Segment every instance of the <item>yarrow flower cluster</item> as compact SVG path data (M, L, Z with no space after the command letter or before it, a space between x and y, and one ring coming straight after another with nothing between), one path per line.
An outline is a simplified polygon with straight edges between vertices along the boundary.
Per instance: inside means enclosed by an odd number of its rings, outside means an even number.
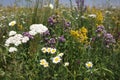
M96 14L91 14L87 16L91 17L89 18L96 18Z
M48 30L48 28L42 24L34 24L30 26L30 29L29 34L34 36L39 33L40 34L42 34Z
M10 31L9 33L9 37L5 42L5 46L9 47L10 45L18 46L23 43L27 43L29 41L29 37L21 35L22 34L18 34L14 31ZM14 51L12 46L12 48L9 48L9 52L14 52L15 49L15 51L18 51L14 48Z
M32 37L34 36L39 33L39 34L43 34L44 32L48 31L48 28L45 26L41 24L34 24L30 26L30 31L28 32L24 32L23 34L19 34L15 31L10 31L9 33L9 37L5 42L5 46L10 47L11 45L16 46L18 46L23 43L27 43L30 39L30 38L34 38ZM9 48L9 52L14 52L18 50L14 47L15 48L11 47L13 48ZM9 23L9 26L14 26L16 23L16 21L13 21ZM51 53L55 53L53 52L56 50L52 49Z
M14 47L10 47L9 50L10 53L18 51L16 50L18 49Z
M85 65L88 69L93 67L93 63L89 61L88 63L87 61Z

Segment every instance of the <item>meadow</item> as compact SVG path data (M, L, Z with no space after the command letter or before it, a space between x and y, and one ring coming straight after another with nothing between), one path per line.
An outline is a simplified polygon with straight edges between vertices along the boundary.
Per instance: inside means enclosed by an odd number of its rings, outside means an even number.
M44 0L36 0L35 6L31 7L30 6L24 7L18 7L17 5L11 6L0 6L0 80L120 80L120 23L120 8L110 6L102 8L99 8L94 6L90 7L89 5L85 6L84 4L84 0L76 0L76 6L73 7L72 0L70 0L70 6L68 7L59 4L59 0L55 0L55 4L53 5L49 1L47 5L44 5L40 2Z

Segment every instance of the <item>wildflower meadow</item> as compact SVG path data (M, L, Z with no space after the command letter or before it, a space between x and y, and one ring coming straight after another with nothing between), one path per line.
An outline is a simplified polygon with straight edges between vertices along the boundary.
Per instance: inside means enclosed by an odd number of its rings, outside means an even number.
M120 80L120 22L120 6L116 6L110 4L112 0L104 0L107 2L104 4L100 7L95 5L90 6L90 4L86 4L86 0L67 0L69 1L64 0L64 2L60 4L60 0L16 0L13 5L9 6L0 5L0 80ZM66 1L67 4L62 5ZM26 4L20 4L24 2ZM98 4L96 3L93 1L94 4Z

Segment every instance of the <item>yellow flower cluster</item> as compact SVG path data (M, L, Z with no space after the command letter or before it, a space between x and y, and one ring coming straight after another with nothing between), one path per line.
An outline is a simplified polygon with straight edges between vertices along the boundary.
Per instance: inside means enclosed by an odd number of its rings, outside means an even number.
M103 15L101 10L98 10L94 8L92 8L92 13L95 14L96 14L96 20L97 24L102 24L103 22L103 18L104 20Z
M88 30L84 27L80 28L82 29L76 30L71 30L70 33L72 36L76 38L79 42L84 43L87 41L88 37L87 36Z

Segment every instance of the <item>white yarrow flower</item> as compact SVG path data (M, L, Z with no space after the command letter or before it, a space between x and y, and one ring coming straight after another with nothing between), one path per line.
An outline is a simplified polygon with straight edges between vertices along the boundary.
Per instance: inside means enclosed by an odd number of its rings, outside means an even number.
M14 47L10 47L9 50L10 53L18 51L16 50L18 49Z
M88 15L88 16L92 18L96 18L96 14L92 14Z
M13 36L16 35L16 31L10 31L9 34L9 36Z
M27 43L29 40L30 39L26 36L22 38L22 43Z

